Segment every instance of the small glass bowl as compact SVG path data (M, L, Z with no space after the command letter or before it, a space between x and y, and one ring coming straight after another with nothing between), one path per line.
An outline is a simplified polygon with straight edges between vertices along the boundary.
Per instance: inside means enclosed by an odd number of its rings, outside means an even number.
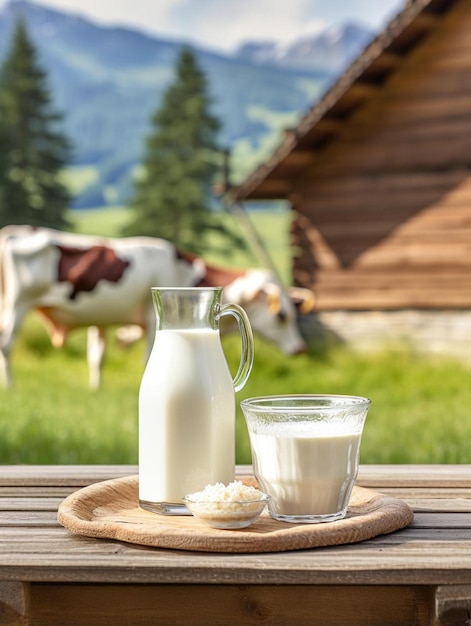
M183 497L183 501L192 514L210 527L221 529L240 529L248 526L258 519L270 499L268 495L261 493L259 499L255 500L233 501L203 501L192 499L187 496Z

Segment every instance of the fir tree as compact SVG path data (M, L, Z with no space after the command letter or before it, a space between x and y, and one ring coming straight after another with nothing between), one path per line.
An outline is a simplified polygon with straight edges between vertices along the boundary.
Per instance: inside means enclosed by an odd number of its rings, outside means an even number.
M29 37L25 24L20 19L16 26L11 46L0 72L0 179L0 227L9 224L26 224L47 226L60 228L69 226L65 213L70 201L70 197L60 177L70 153L69 143L58 127L62 119L61 115L53 111L45 73L38 64L36 50Z
M217 143L217 135L220 124L218 119L211 115L206 77L199 67L194 54L190 49L184 48L177 59L175 80L165 93L161 106L152 117L152 129L147 141L141 176L136 182L134 197L131 202L132 222L125 230L125 234L136 234L162 237L171 241L179 247L198 253L205 248L205 236L209 230L217 230L234 238L218 221L211 208L211 190L215 175L219 168L218 159L220 152Z

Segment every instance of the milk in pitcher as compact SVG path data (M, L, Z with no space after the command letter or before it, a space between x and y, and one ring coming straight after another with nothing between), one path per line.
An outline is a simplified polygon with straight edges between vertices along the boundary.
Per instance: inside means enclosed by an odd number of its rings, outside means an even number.
M152 287L151 292L156 318L155 340L141 382L139 396L139 503L142 508L158 513L170 515L190 514L182 500L185 495L201 490L208 484L233 482L235 471L235 392L242 388L250 373L253 361L253 339L247 315L239 305L230 303L222 304L222 287L168 288ZM220 342L219 321L225 315L232 315L238 323L242 348L238 371L233 380Z
M234 480L235 452L235 404L232 378L220 342L219 331L207 328L192 329L160 330L156 335L154 347L141 383L139 398L139 454L141 506L151 502L179 503L184 495L200 490L208 484L219 482L228 483Z

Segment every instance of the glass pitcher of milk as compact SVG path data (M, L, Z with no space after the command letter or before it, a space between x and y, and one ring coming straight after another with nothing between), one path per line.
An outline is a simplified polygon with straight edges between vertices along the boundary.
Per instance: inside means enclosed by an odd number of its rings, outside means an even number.
M156 331L154 344L144 372L139 391L139 502L141 507L157 513L175 515L189 513L181 500L184 495L203 489L207 484L219 482L226 484L234 480L235 468L235 392L243 387L251 371L254 351L251 327L244 310L236 304L221 304L223 288L152 288L151 292L156 316ZM241 359L237 373L233 380L220 342L219 321L225 315L232 315L237 321L242 341Z

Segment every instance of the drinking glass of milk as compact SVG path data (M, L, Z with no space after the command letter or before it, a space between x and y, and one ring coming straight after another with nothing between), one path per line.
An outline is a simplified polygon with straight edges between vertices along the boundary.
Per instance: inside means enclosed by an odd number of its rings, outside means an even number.
M346 515L349 500L358 471L360 444L363 428L371 400L363 397L342 395L287 395L250 398L241 402L249 433L254 473L262 491L270 495L269 509L271 517L277 520L296 523L308 523L329 522L341 519Z
M181 499L186 495L201 490L207 485L220 482L226 485L235 479L235 392L243 387L251 371L253 360L253 339L250 324L244 310L236 304L221 304L223 288L156 288L150 289L156 316L156 330L154 343L141 382L139 394L139 501L142 508L162 514L189 514ZM233 380L220 342L219 321L225 315L232 315L237 321L242 341L241 360Z

